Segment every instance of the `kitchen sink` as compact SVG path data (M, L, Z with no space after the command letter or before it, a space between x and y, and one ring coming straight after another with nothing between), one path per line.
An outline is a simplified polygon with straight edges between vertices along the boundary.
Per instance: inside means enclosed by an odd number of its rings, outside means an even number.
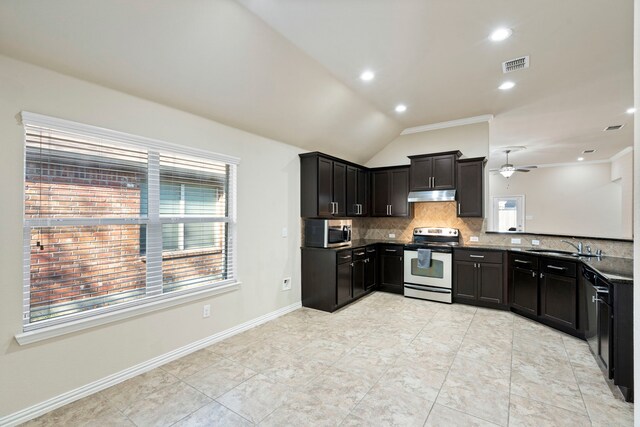
M527 251L541 254L552 255L568 256L577 257L594 257L598 255L592 254L580 254L575 252L559 250L547 249L528 249Z

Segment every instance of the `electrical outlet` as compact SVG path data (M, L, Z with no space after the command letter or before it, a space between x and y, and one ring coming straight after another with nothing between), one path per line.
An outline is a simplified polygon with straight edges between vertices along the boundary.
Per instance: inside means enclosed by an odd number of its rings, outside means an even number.
M282 228L281 232L281 236L282 238L286 238L288 235L288 231L287 227L283 227L285 228Z
M387 236L390 236L388 237L392 239L396 238L396 234L392 233L391 233Z
M540 241L539 240L535 240L535 239L531 241L531 243L533 246L537 246L540 245Z
M470 236L470 241L473 242L478 242L479 240L478 236Z
M203 313L202 311L203 318L207 318L210 317L210 311L211 307L210 304L207 304L203 306Z
M291 290L291 278L289 277L285 278L284 278L282 282L282 291Z
M511 241L512 244L521 244L521 239L519 238L512 238Z

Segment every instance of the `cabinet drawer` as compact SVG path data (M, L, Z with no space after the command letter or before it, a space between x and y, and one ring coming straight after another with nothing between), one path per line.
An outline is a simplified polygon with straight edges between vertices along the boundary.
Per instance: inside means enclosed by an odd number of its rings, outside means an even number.
M456 249L454 253L454 259L457 261L463 261L495 263L502 263L503 256L503 252L497 251L476 250Z
M344 251L339 251L336 256L337 258L337 264L341 264L351 262L352 260L352 251L350 250L342 250Z
M367 256L371 257L376 255L377 250L375 245L370 246L366 247L366 252Z
M380 255L395 256L403 256L404 252L404 250L403 246L395 245L381 245L379 251L380 251Z
M355 261L363 259L367 257L366 249L365 247L361 247L359 248L353 249L352 254L354 262Z
M529 255L521 254L512 254L510 263L512 267L518 267L524 269L533 270L537 270L539 265L539 261L538 257Z
M576 277L577 267L576 263L565 261L544 258L541 262L541 271L546 273L564 276L571 277Z

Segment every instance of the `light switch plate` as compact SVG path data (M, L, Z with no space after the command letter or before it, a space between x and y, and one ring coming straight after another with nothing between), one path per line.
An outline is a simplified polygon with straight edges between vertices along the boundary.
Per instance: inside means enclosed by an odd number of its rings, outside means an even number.
M511 241L512 244L521 244L521 239L519 238L512 238Z
M390 233L389 236L389 238L394 239L392 238L396 238L396 234L392 233Z
M470 241L473 242L478 242L479 240L478 236L470 236Z
M203 318L207 318L210 317L210 312L211 308L210 304L207 304L203 306Z

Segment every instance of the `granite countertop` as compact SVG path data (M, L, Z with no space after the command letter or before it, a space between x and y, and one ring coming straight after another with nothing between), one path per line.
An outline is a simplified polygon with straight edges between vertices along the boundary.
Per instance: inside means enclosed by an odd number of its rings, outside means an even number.
M598 273L611 283L628 284L633 284L633 259L606 256L600 257L576 257L568 255L558 254L527 252L531 248L508 246L473 244L465 244L455 247L465 249L475 249L502 251L506 251L527 253L533 255L562 259L581 262ZM399 239L394 240L366 239L359 239L354 241L349 245L329 249L319 248L317 249L337 251L362 247L375 244L388 244L405 245L412 241Z

